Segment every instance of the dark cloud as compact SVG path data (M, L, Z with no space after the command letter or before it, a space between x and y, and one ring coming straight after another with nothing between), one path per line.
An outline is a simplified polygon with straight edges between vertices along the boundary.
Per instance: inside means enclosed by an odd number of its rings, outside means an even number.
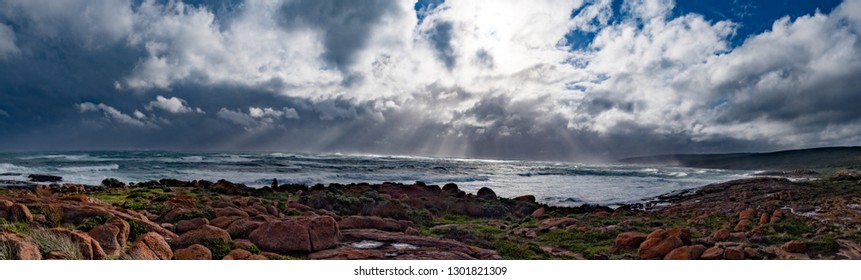
M292 0L287 2L281 7L279 15L281 23L288 29L313 29L322 34L325 49L324 54L324 59L336 68L346 72L354 62L356 53L362 50L373 35L374 28L381 23L382 19L400 11L396 1L379 0L363 1L315 0Z
M376 45L371 40L390 19L405 16L398 1L288 1L280 5L273 18L250 22L249 6L262 2L225 1L186 1L196 9L177 11L161 6L142 17L133 16L143 5L141 1L0 1L0 41L0 59L0 151L106 149L277 150L304 152L341 152L567 160L603 160L662 153L759 151L819 145L851 145L861 143L861 112L856 107L861 101L861 68L857 21L846 15L785 22L778 29L731 50L695 46L677 41L704 33L696 25L714 32L718 44L727 28L693 17L672 24L659 18L651 22L671 31L651 30L646 22L596 30L596 48L570 52L536 42L544 37L559 41L552 32L526 28L499 31L493 40L479 41L467 18L457 19L457 12L435 17L437 9L424 10L425 22L405 28L413 31L406 49L373 53L371 65L356 65L361 53ZM316 64L317 52L293 49L264 40L273 37L306 47L320 45L325 66ZM303 31L321 36L318 41L304 42ZM656 16L667 9L637 11L644 16ZM242 31L261 32L261 36L234 37ZM564 65L569 58L589 61L580 65ZM261 28L276 24L279 32L265 33ZM132 87L127 81L134 79L151 86ZM577 91L565 90L572 80L579 86ZM454 10L447 2L432 4ZM91 13L79 16L89 6Z
M440 60L444 63L446 67L450 70L456 65L456 58L452 44L453 28L453 24L450 22L441 21L443 22L435 22L432 28L428 32L427 36Z

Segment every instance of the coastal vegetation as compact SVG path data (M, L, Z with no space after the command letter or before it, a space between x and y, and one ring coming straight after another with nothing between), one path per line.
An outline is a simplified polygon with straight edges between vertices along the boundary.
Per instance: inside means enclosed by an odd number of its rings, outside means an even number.
M559 207L542 204L529 194L513 198L498 197L489 187L472 194L460 190L456 184L439 185L387 183L378 184L282 185L253 188L223 180L217 182L165 180L128 184L113 179L99 186L68 185L38 185L32 188L0 188L0 259L436 259L856 259L861 258L861 175L855 170L839 170L812 181L793 181L776 177L760 177L704 186L694 191L660 196L651 201L614 208L599 206Z

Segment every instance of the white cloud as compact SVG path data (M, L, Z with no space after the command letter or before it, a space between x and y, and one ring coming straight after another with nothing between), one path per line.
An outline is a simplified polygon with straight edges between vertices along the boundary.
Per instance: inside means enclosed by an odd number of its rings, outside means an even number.
M103 103L96 104L89 102L84 102L76 105L78 109L81 113L92 112L102 112L105 118L109 120L114 121L125 124L140 127L146 127L151 126L151 124L141 121L121 112L114 108Z
M13 29L8 26L0 22L0 60L10 56L21 53L16 44L15 33Z
M295 109L286 107L281 110L274 109L270 108L265 108L249 107L249 115L254 118L262 119L265 118L278 119L282 118L289 119L299 119L299 115Z
M62 1L46 0L7 0L0 2L0 16L26 23L32 34L42 38L54 39L65 37L88 47L100 47L106 44L121 40L131 33L136 19L131 8L131 1L99 0L66 0Z
M288 119L299 119L299 115L295 109L287 107L282 108L281 110L269 108L248 107L248 113L244 113L240 110L232 110L224 108L221 108L217 114L218 117L238 125L242 126L247 130L251 130L270 127L274 125L278 125L280 121Z
M146 110L150 111L156 108L172 113L176 114L181 113L189 113L194 112L203 114L204 112L199 108L192 108L187 106L187 102L184 100L176 97L166 98L161 96L157 96L155 101L151 101L150 103L145 106Z
M695 141L727 138L748 141L769 141L788 145L854 138L861 130L849 104L857 100L861 67L861 15L861 0L846 0L831 13L776 20L771 30L752 36L735 49L728 42L740 25L729 21L711 21L696 13L671 17L674 0L624 0L623 15L613 15L612 1L446 1L417 21L412 1L384 3L378 14L359 14L355 17L371 17L361 25L365 41L346 50L336 50L326 23L311 27L289 22L281 15L286 1L247 1L227 19L220 19L204 6L146 1L132 11L124 1L92 2L114 15L85 15L80 23L70 20L83 1L39 2L48 8L37 12L29 2L16 0L0 3L0 11L8 18L55 19L33 25L44 34L58 34L57 21L73 29L93 31L77 37L96 45L94 38L120 40L145 53L128 76L113 85L118 90L170 90L175 84L212 86L235 85L308 100L307 108L323 120L350 120L369 116L373 121L399 123L405 131L422 124L445 127L451 136L469 135L471 131L517 135L569 129L571 133L593 133L600 137L638 133L685 136ZM234 110L220 108L217 117L250 129L269 127L300 116L293 108L245 107ZM149 110L156 108L172 113L202 112L178 97L158 97L144 107ZM596 35L586 48L571 50L564 38L572 29ZM119 121L124 115L110 107L89 103L87 110L98 110ZM8 27L0 25L0 39L14 35ZM147 116L137 111L131 121L143 121ZM392 115L408 116L409 121L387 118ZM826 135L810 127L826 127ZM579 14L571 18L572 10L581 8ZM62 10L71 11L69 15L56 15ZM118 25L102 24L114 19ZM628 18L610 20L627 14Z
M9 113L4 110L0 109L0 117L11 117Z

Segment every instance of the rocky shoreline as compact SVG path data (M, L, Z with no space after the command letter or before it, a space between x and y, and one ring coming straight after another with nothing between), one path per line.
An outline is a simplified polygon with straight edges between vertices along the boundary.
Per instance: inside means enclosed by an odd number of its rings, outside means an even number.
M110 178L97 187L74 184L22 184L0 188L0 259L130 259L153 260L185 259L214 260L359 259L861 259L861 174L844 170L815 181L795 182L783 178L761 177L704 186L694 190L660 196L649 204L628 205L614 209L600 206L556 207L537 203L531 194L509 199L496 196L492 189L484 188L473 194L461 190L454 184L439 185L386 183L379 184L281 185L253 188L223 180L217 182L164 180L129 185Z

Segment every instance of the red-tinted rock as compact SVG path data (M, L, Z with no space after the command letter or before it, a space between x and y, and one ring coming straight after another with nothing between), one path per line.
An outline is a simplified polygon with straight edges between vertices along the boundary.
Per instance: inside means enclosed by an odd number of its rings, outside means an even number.
M189 231L196 229L204 225L209 224L209 220L201 217L202 218L198 218L187 220L178 221L174 226L174 229L177 234L182 234Z
M185 248L176 250L174 254L176 260L212 260L212 254L210 250L206 247L199 244L195 244Z
M184 248L194 244L200 244L206 240L219 239L228 242L232 241L232 240L228 232L223 229L211 226L212 225L204 225L196 229L185 233L181 235L171 243L177 248Z
M268 258L264 256L260 255L254 254L246 250L240 249L234 249L223 258L223 260L267 260Z
M118 237L120 234L120 229L113 225L98 225L88 232L89 235L98 242L103 249L106 255L114 257L118 257L122 252L122 247L119 242Z
M210 221L209 225L224 229L226 229L234 222L240 219L246 218L248 217L236 216L221 216L223 217L218 217Z
M646 240L647 236L646 234L638 232L625 232L618 234L614 242L614 247L624 249L635 249L639 248L640 244Z
M32 223L33 221L33 216L29 210L26 205L20 204L14 204L8 208L8 216L9 220L13 222Z
M130 228L131 230L130 224L126 221L122 219L116 217L112 217L105 222L105 225L111 225L117 227L119 230L117 237L120 248L126 247L130 233Z
M349 216L338 221L338 225L340 229L377 229L386 231L403 232L411 223L407 221L399 221L387 218L386 219L374 216Z
M541 208L536 209L531 215L533 218L539 218L545 214L545 208L541 207Z
M556 229L563 229L575 224L576 224L577 220L569 217L560 217L556 218L550 218L542 220L538 223L538 231L544 231Z
M73 260L74 258L73 254L72 253L60 251L52 251L45 254L45 260Z
M804 242L796 240L792 240L783 244L780 248L785 251L789 253L805 253L807 249L807 245Z
M672 236L661 240L652 239L656 242L648 242L651 240L648 239L642 243L638 251L638 256L643 259L663 258L667 254L673 250L684 245L683 241L677 237Z
M420 232L414 228L413 227L409 227L403 232L408 235L416 236L420 235Z
M11 259L18 260L41 260L41 254L37 245L32 241L16 233L8 232L0 232L0 246L5 246L11 250Z
M747 227L750 223L750 220L744 219L742 220L740 220L739 223L735 226L734 230L737 231L745 231Z
M749 208L745 210L740 212L739 215L739 219L746 220L744 219L749 220L754 219L756 215L756 210L752 209L753 208Z
M739 248L726 248L723 255L724 259L729 260L743 260L745 256L743 249Z
M51 233L66 237L78 245L80 251L84 259L93 260L101 260L105 259L107 255L105 253L99 242L94 239L87 234L79 231L73 231L66 229L55 228L48 231Z
M712 238L715 241L723 241L728 239L730 235L730 234L729 230L725 229L721 229L713 233Z
M712 247L707 249L706 249L700 257L701 259L708 260L715 260L723 258L724 250L723 248L716 247Z
M770 224L774 224L778 222L782 218L783 214L784 213L779 210L775 210L772 215L769 221Z
M339 230L334 218L327 216L306 216L304 217L292 217L276 221L267 222L256 229L249 235L249 239L261 249L267 251L278 253L287 253L297 251L311 252L329 248L336 245L339 237Z
M247 238L250 233L264 223L267 220L257 220L255 216L255 218L243 218L235 221L230 224L226 229L232 238Z
M127 253L132 259L149 260L169 260L173 258L173 253L171 250L170 246L162 236L154 232L149 232L139 237L132 245Z
M690 245L691 243L691 234L689 229L685 228L672 228L668 230L667 231L668 236L673 236L677 237L681 240L682 240L685 245Z
M238 216L241 217L249 217L248 213L242 210L235 208L229 207L225 207L227 208L221 208L215 209L215 213L216 217Z
M113 216L110 211L109 211L103 207L98 206L86 205L76 205L64 204L60 206L62 217L62 222L65 223L76 224L80 223L83 219L97 217L108 217Z
M691 246L685 246L677 248L673 250L664 257L665 260L694 260L699 259L706 249L706 247L702 245L693 245Z
M759 220L759 225L764 225L768 223L769 221L769 215L766 213L762 213Z

